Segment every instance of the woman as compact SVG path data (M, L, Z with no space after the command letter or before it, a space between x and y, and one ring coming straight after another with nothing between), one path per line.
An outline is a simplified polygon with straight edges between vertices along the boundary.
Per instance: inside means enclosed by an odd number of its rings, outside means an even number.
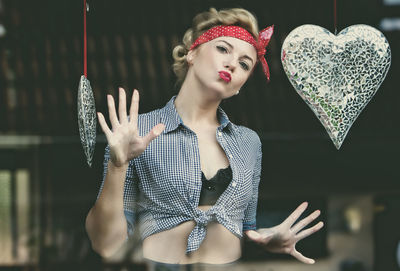
M305 257L294 248L297 242L322 228L322 221L308 229L302 230L320 215L319 210L293 225L307 207L307 203L303 203L280 225L266 229L256 229L256 210L261 167L261 144L258 135L250 129L233 124L219 106L222 100L237 94L252 72L259 60L268 78L268 67L264 59L265 47L272 33L272 28L268 28L259 36L257 22L253 15L243 9L232 9L217 11L213 9L200 14L193 19L193 27L185 33L182 44L173 49L174 67L180 86L179 94L171 98L165 107L145 114L138 115L139 93L134 89L128 117L126 113L126 95L123 89L119 89L119 105L117 117L113 97L108 94L108 106L112 130L108 127L102 114L98 113L99 122L107 138L108 144L105 155L103 183L97 201L87 216L86 227L94 249L104 257L112 256L126 241L127 236L133 232L134 227L138 227L143 241L143 257L160 264L185 264L200 263L221 264L234 262L241 257L241 240L244 235L273 252L287 253L308 264L315 261Z

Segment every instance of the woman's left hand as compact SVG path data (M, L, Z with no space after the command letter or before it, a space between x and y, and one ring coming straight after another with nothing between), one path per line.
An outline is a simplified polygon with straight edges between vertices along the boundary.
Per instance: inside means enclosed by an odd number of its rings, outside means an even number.
M314 212L294 225L295 221L300 217L307 207L309 203L304 202L283 222L275 227L258 229L257 231L249 230L245 232L249 239L252 240L261 245L268 251L276 253L283 253L291 255L300 261L309 264L316 263L313 259L305 257L299 252L295 248L297 242L321 229L324 225L322 221L310 228L303 230L306 226L316 219L320 214L319 210L314 211Z

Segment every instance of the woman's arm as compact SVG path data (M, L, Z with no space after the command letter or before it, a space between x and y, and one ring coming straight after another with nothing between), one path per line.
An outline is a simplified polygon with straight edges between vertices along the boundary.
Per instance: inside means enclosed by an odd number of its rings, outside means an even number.
M164 124L157 124L148 134L143 137L139 136L138 124L139 93L135 89L132 98L128 117L126 109L126 95L124 90L120 87L119 92L119 100L118 117L116 111L113 97L109 94L107 97L109 116L112 127L112 129L109 128L102 113L98 113L98 119L102 129L106 136L108 144L106 150L105 159L109 161L104 165L106 174L104 178L104 183L103 188L96 203L89 212L86 221L86 228L94 250L104 257L108 257L114 255L124 242L127 236L127 224L124 212L123 201L125 182L129 161L143 153L152 140L158 136L165 128Z
M124 213L123 202L124 184L128 165L124 165L120 167L114 166L112 162L108 161L108 168L104 182L103 188L95 204L88 213L86 220L86 228L94 250L103 257L108 257L114 255L116 251L120 248L127 238L127 223Z
M258 149L253 178L253 196L249 203L248 207L246 208L243 223L243 232L249 239L263 246L267 251L277 253L288 253L304 263L314 264L314 260L306 257L296 250L295 246L298 241L320 230L324 226L323 222L318 223L312 227L304 230L302 230L320 215L320 211L316 210L312 214L293 225L305 210L309 203L303 203L283 222L275 227L267 228L261 228L256 230L256 214L260 179L261 175L262 157L262 150L261 141L257 135L258 143Z
M253 182L252 187L252 197L244 213L243 227L243 231L252 230L256 230L256 216L258 200L259 187L261 175L262 157L262 147L260 139L256 134L257 146L257 152L256 161L253 173L252 182Z

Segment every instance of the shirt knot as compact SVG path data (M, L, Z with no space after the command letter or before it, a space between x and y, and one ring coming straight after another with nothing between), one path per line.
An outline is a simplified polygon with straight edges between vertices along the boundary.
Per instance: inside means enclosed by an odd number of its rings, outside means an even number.
M210 217L203 211L199 209L197 209L195 213L194 218L195 221L199 227L205 227L208 223L210 219Z

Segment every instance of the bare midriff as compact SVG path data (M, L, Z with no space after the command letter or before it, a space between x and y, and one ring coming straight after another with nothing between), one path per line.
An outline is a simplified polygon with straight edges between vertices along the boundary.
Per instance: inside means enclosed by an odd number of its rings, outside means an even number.
M210 222L207 226L207 233L205 238L201 244L198 250L194 251L187 255L186 250L188 238L196 223L193 219L182 223L171 229L156 233L147 237L143 242L143 256L148 259L159 262L181 264L200 263L222 264L232 262L240 258L241 254L241 243L239 238L222 225L217 222ZM197 208L205 211L212 207L211 205L202 205Z

